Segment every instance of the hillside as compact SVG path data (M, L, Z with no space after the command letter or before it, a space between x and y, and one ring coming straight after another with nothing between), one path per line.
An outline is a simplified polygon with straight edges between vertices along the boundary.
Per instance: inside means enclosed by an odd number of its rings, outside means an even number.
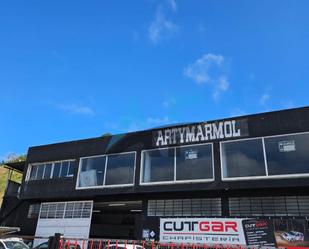
M6 169L1 165L0 168L0 205L1 207L3 195L5 190L7 180L8 170ZM20 183L22 178L22 174L15 172L14 172L12 176L12 180Z

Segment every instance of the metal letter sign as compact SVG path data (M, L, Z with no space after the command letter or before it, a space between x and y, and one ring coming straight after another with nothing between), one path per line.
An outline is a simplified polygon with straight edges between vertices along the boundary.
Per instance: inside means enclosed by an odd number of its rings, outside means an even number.
M248 130L247 119L243 119L241 120L230 120L220 121L208 123L201 123L195 124L179 127L172 127L164 129L156 130L153 133L153 139L154 145L158 147L161 146L175 145L195 143L205 142L209 141L243 137L248 135Z

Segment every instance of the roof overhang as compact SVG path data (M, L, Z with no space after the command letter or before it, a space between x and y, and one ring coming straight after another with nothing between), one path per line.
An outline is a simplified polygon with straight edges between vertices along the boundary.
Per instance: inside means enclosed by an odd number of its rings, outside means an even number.
M8 169L14 170L20 172L18 173L23 173L26 163L26 161L20 161L18 162L10 162L4 163L4 167Z

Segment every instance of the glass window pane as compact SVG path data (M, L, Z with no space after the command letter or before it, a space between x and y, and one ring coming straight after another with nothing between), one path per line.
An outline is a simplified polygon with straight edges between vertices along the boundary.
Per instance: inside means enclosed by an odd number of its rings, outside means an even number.
M40 218L47 218L47 217L49 206L48 204L42 204L41 207L40 214Z
M74 173L76 166L76 162L74 161L70 161L69 164L68 176L73 176L74 174Z
M54 164L53 177L54 178L58 178L59 176L60 171L61 167L61 162L58 162Z
M127 153L129 154L124 154L114 155L108 156L107 162L106 177L105 184L107 185L124 184L128 184L133 183L134 174L135 154L136 153Z
M45 165L43 164L39 164L41 165L38 165L37 175L36 176L36 180L41 180L43 178L44 168Z
M223 175L225 178L230 177L236 177L259 176L265 176L265 167L263 151L262 139L252 139L250 140L234 141L232 142L222 143L222 163Z
M73 218L74 204L73 202L69 202L66 204L65 217L66 218Z
M53 204L49 204L48 214L47 218L55 218L56 214L56 212L57 204L51 203Z
M97 157L85 158L81 159L81 169L79 175L79 187L98 186L103 185L104 175L106 157L104 156L99 156L101 157Z
M38 166L37 168L37 165L32 165L31 168L30 178L28 179L33 180L34 180L36 176Z
M65 207L65 203L57 203L56 211L56 215L55 218L63 218L64 216Z
M44 179L49 179L51 175L52 164L50 163L49 163L45 164L45 166Z
M143 152L143 182L154 182L169 181L173 181L174 179L174 148L170 148L172 149L165 149L146 151Z
M184 180L205 179L213 179L212 151L212 146L209 144L205 145L180 147L176 149L176 180Z
M83 206L83 203L81 202L75 202L73 216L73 218L81 218Z
M67 161L63 162L62 163L60 175L60 177L66 177L66 176L68 172L68 168L69 162Z
M267 158L267 163L269 175L297 174L309 173L309 134L299 134L297 135L290 135L277 137L265 138L265 146Z

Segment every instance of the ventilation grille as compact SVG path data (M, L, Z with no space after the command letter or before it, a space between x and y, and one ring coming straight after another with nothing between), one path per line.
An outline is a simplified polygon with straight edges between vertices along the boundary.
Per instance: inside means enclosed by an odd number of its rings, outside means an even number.
M233 198L229 198L229 208L231 216L309 216L309 196L284 196L280 197L251 197Z
M221 198L211 198L207 199L183 199L161 200L149 200L148 203L147 216L158 216L162 217L169 216L176 216L180 217L189 216L221 216Z

